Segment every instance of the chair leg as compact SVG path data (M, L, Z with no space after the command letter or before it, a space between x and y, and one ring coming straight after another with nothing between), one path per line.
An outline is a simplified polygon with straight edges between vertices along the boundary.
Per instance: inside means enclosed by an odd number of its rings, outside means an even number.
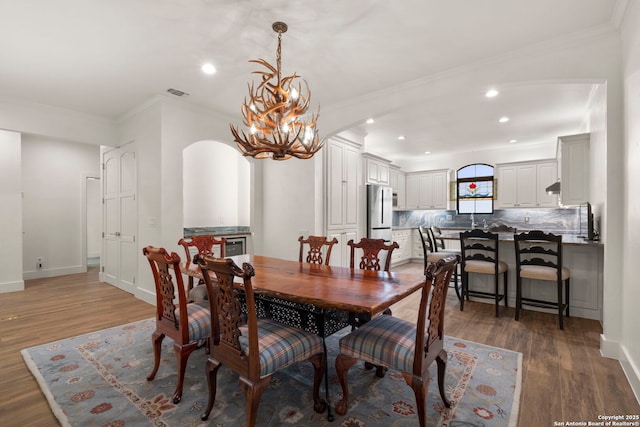
M508 271L506 271L505 270L503 279L504 283L504 304L508 309Z
M515 321L519 321L520 316L521 304L521 297L522 279L520 276L519 272L516 272L517 277L516 278L516 298L515 317Z
M570 278L567 278L565 285L566 286L565 290L566 296L566 316L569 317L569 310L570 302L569 304L570 298Z
M314 368L313 398L314 402L314 411L318 413L323 413L327 407L327 402L323 399L320 398L320 386L322 382L323 377L327 369L327 364L326 353L324 352L314 356L309 359Z
M178 344L174 344L174 352L175 350L178 366L178 382L175 390L173 396L173 403L176 404L180 402L181 400L183 388L185 372L188 359L191 353L198 347L198 343L194 342L183 346Z
M205 369L205 374L207 378L209 396L207 406L204 413L201 417L201 420L206 421L208 418L215 402L216 397L217 385L217 371L221 365L218 361L208 358Z
M494 288L495 312L495 317L499 317L499 299L500 301L499 294L499 279L500 274L495 274L494 277Z
M348 387L348 372L351 366L352 366L356 363L357 359L352 358L339 354L336 358L335 363L335 367L339 382L342 389L342 399L336 403L335 410L338 415L345 415L347 411L348 407L349 392Z
M246 427L254 427L257 419L257 414L261 396L264 391L268 386L270 382L271 376L267 376L256 381L257 382L252 382L245 378L241 377L240 382L241 387L245 394L246 402L245 410L246 418Z
M426 399L427 389L430 379L428 376L424 379L420 377L415 377L411 378L407 375L405 379L409 385L410 385L414 392L415 397L419 423L419 427L426 427Z
M152 334L152 344L154 356L154 365L153 369L151 373L147 378L148 382L149 381L153 380L158 370L160 361L161 352L161 348L162 342L165 336L157 331Z
M557 284L558 309L559 325L560 330L564 329L563 319L564 315L563 295L562 288L562 281L558 281Z
M439 391L445 407L450 408L452 403L446 398L444 388L444 382L446 370L447 359L448 359L446 350L441 350L436 359L437 366L438 382Z
M467 295L468 291L468 284L467 286L468 278L468 273L463 270L462 269L461 274L462 294L460 300L460 311L463 311L464 309L465 296Z

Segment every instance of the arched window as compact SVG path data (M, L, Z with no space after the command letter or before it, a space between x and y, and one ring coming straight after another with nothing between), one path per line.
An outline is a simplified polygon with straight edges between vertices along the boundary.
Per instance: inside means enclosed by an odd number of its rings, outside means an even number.
M456 188L457 196L457 209L458 213L493 213L494 185L494 170L493 166L486 164L470 164L457 170L457 184Z

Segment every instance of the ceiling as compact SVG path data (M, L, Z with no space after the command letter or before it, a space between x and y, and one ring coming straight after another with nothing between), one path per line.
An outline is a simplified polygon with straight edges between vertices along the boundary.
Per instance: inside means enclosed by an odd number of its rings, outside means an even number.
M618 0L406 0L400 1L372 0L349 1L253 0L0 0L0 97L55 106L115 120L170 87L190 94L182 99L214 109L240 122L240 105L246 95L247 83L257 66L247 61L261 57L274 64L277 38L270 24L282 20L290 26L282 41L283 74L298 73L310 84L313 107L321 105L319 128L322 133L322 112L336 105L367 99L367 95L431 76L435 76L547 41L613 24ZM500 95L491 99L465 85L401 109L376 117L374 125L366 125L366 150L396 161L430 152L470 150L474 147L499 147L516 138L519 143L547 140L578 131L592 85L585 83L566 84L533 84L499 87ZM206 62L212 62L218 70L212 77L201 73L200 66ZM505 115L512 119L506 124L498 124L498 118ZM406 135L404 143L397 140L399 135Z

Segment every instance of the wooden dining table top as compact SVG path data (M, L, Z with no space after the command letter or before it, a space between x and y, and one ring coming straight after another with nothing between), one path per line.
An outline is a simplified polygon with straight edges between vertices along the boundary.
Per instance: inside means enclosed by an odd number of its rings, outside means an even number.
M382 311L421 288L425 282L425 276L416 274L373 271L321 265L250 254L230 256L238 266L247 261L253 266L256 273L252 280L255 293L302 303L314 304L320 307L341 309L374 315ZM188 262L181 265L182 272L193 277L202 277L199 265Z

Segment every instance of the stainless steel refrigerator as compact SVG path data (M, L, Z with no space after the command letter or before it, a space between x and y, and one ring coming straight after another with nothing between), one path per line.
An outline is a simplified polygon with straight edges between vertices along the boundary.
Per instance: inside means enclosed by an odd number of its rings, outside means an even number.
M391 187L379 185L369 184L367 186L367 238L384 239L390 243L392 240L392 203L393 191Z

